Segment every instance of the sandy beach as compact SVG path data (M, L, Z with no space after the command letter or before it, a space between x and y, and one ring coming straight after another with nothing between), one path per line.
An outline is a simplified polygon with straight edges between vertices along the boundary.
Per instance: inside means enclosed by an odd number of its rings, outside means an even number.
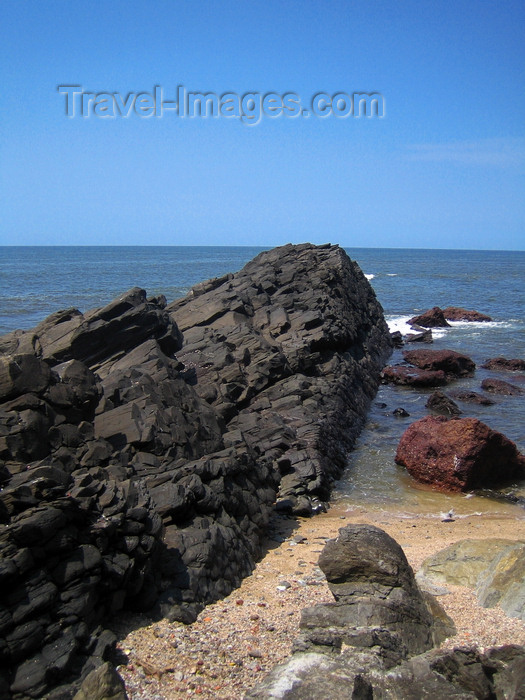
M485 513L467 507L447 523L436 512L405 513L377 509L353 508L337 503L327 512L308 519L275 516L266 544L265 554L249 577L232 594L205 609L193 625L188 626L163 620L153 623L141 615L123 617L114 628L119 636L119 648L129 662L119 667L131 700L170 700L195 696L212 700L238 700L275 665L287 657L297 634L301 608L333 600L317 562L325 541L336 536L339 529L350 523L369 523L384 529L401 545L413 570L417 571L425 558L459 540L489 538L525 539L525 511L515 506L487 503ZM458 634L445 642L446 647L475 645L480 648L511 643L525 645L525 622L507 617L500 608L483 609L478 605L474 593L466 588L447 586L449 593L439 596L439 601L455 622Z

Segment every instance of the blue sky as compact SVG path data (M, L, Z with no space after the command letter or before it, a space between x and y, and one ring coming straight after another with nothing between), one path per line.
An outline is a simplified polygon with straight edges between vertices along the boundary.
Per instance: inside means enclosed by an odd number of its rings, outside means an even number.
M453 2L352 0L193 0L149 1L3 0L0 39L2 87L0 158L1 169L0 245L276 245L288 242L338 243L345 246L386 247L524 249L525 196L525 4L520 1L457 0ZM265 117L250 126L233 117L183 119L172 112L146 118L132 112L128 118L67 117L59 85L80 85L86 93L151 93L157 84L171 100L180 84L190 92L297 94L305 107L314 94L377 92L384 97L384 117Z

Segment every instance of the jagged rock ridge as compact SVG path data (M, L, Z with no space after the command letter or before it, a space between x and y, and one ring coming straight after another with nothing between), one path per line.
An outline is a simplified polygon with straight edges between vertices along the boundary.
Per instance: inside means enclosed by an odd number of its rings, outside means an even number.
M186 297L167 306L164 297L147 299L145 291L135 288L104 308L83 314L73 309L57 312L29 332L16 331L0 339L0 587L3 596L0 611L0 692L15 698L38 697L62 683L49 697L70 697L75 683L107 658L114 639L102 629L105 620L120 609L133 608L190 619L197 605L225 595L249 573L260 552L261 536L276 501L280 509L309 514L328 497L333 479L339 476L377 387L380 370L390 351L390 339L381 308L361 271L339 247L303 245L283 247L260 255L237 274L198 285Z

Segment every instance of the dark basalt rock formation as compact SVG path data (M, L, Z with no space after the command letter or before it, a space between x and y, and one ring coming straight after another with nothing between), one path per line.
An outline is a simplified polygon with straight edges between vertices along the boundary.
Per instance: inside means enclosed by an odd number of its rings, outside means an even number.
M492 358L486 361L482 366L482 368L491 370L502 371L525 371L525 360L519 359L509 359L502 357L495 358Z
M274 668L266 678L246 695L246 700L310 700L314 698L351 698L355 700L372 700L376 698L411 700L453 698L457 700L484 700L522 697L525 678L525 648L512 645L490 649L484 653L469 647L450 649L433 648L455 632L452 622L432 596L422 593L399 545L383 531L372 526L352 525L341 530L338 538L325 546L319 563L326 575L336 602L303 610L300 636L288 661Z
M395 331L391 333L391 338L392 344L394 348L399 348L403 347L404 343L403 337L400 331Z
M481 322L489 322L493 320L490 316L474 310L469 310L459 307L450 306L443 309L443 314L446 320L451 321Z
M229 593L250 572L260 552L261 537L276 501L279 508L306 515L322 505L345 464L345 457L359 431L392 343L379 305L363 273L338 246L287 246L260 255L239 273L196 286L187 297L168 306L164 297L150 299L137 287L105 307L83 314L73 308L55 313L29 332L15 331L0 340L0 697L69 699L82 680L109 658L115 638L103 628L106 620L121 609L138 609L190 620L201 605Z
M455 418L449 419L443 416L428 416L413 423L405 432L399 442L395 459L397 463L406 468L413 478L445 492L467 491L473 489L508 483L525 475L525 456L520 455L514 443L475 418Z
M252 449L278 466L280 474L279 505L299 514L311 513L312 498L322 500L328 496L330 482L344 469L345 457L361 428L361 418L376 390L378 372L390 350L390 337L371 287L363 283L363 275L342 250L333 247L287 246L276 252L263 253L236 275L201 286L191 294L167 307L184 336L184 346L177 356L187 369L186 376L200 396L216 410L228 426L224 437L228 444L236 444L242 436Z

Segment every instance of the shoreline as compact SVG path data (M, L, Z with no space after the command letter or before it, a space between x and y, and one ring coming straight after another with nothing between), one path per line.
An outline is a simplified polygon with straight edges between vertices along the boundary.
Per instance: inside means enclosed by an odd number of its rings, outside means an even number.
M406 515L394 509L369 508L358 512L336 503L326 512L307 518L274 517L271 531L265 543L265 553L249 576L229 596L206 607L193 624L188 626L163 620L151 623L145 615L130 615L112 626L119 638L118 649L128 657L128 665L117 668L124 679L130 700L168 700L196 696L212 700L239 700L275 666L286 658L298 633L301 610L305 607L334 600L316 563L326 540L336 536L339 529L350 523L368 523L382 528L400 544L415 573L428 556L462 539L497 538L525 541L525 510L517 506L506 507L494 512L461 516L448 523L426 514ZM447 585L448 594L438 596L438 600L455 623L458 633L443 644L447 647L475 645L481 649L506 644L525 644L525 621L507 617L500 608L480 608L472 589Z

